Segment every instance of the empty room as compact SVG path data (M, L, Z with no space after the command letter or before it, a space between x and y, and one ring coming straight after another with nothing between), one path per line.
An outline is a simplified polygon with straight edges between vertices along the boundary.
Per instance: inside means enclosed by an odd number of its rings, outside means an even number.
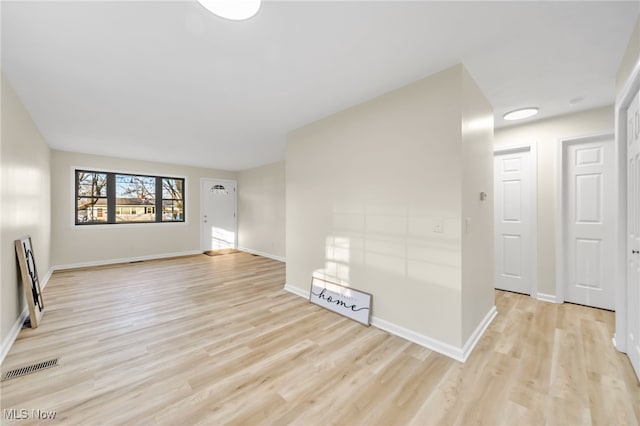
M636 1L278 1L274 0L0 1L1 84L0 185L0 407L2 424L405 425L640 425L640 3Z

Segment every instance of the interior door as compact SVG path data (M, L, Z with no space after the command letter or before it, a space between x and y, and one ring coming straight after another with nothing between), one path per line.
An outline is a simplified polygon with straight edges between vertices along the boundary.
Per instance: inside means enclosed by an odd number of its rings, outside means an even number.
M531 294L532 282L531 237L531 199L533 195L531 189L530 151L528 147L515 152L499 153L494 154L494 214L495 288L527 294Z
M627 277L627 304L627 324L628 329L627 352L637 375L640 379L640 91L635 97L627 111L627 179L628 184L627 211L627 232L628 236L627 245L628 270Z
M227 180L202 179L201 184L201 204L202 215L201 219L202 239L202 246L204 251L230 248L235 248L237 240L236 233L236 182Z
M603 137L579 139L567 144L564 159L566 194L564 210L564 224L566 232L565 249L565 300L571 302L612 310L615 306L615 282L611 279L615 274L615 259L613 255L615 251L615 203L613 135L608 135Z

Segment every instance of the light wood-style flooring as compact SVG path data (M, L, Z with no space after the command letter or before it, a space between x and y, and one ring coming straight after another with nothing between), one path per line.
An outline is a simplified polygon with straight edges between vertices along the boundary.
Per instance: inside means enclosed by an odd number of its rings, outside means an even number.
M496 292L497 316L465 365L372 327L366 327L327 311L283 290L286 269L281 262L241 253L211 257L203 255L54 273L44 292L45 313L39 329L23 329L2 366L2 371L59 356L60 366L0 383L3 424L12 423L6 413L28 413L27 418L15 424L131 424L352 425L502 425L637 425L640 421L640 389L627 358L612 347L614 313L570 304L557 305L506 292ZM36 421L31 410L56 411L56 419Z

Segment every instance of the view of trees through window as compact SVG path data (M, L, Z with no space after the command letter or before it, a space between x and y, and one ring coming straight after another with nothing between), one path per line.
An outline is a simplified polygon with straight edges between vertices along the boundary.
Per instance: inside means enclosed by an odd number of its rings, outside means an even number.
M76 224L124 223L147 222L184 222L184 178L176 178L138 175L104 172L76 170Z
M76 223L91 222L91 223L102 222L106 222L108 217L107 210L107 174L81 171L76 171Z

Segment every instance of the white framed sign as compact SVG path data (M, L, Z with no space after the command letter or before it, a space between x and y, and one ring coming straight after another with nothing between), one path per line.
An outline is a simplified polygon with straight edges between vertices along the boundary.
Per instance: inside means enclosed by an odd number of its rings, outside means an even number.
M312 279L309 301L324 308L352 319L365 325L370 325L370 316L372 295L355 289L337 284L314 277Z

